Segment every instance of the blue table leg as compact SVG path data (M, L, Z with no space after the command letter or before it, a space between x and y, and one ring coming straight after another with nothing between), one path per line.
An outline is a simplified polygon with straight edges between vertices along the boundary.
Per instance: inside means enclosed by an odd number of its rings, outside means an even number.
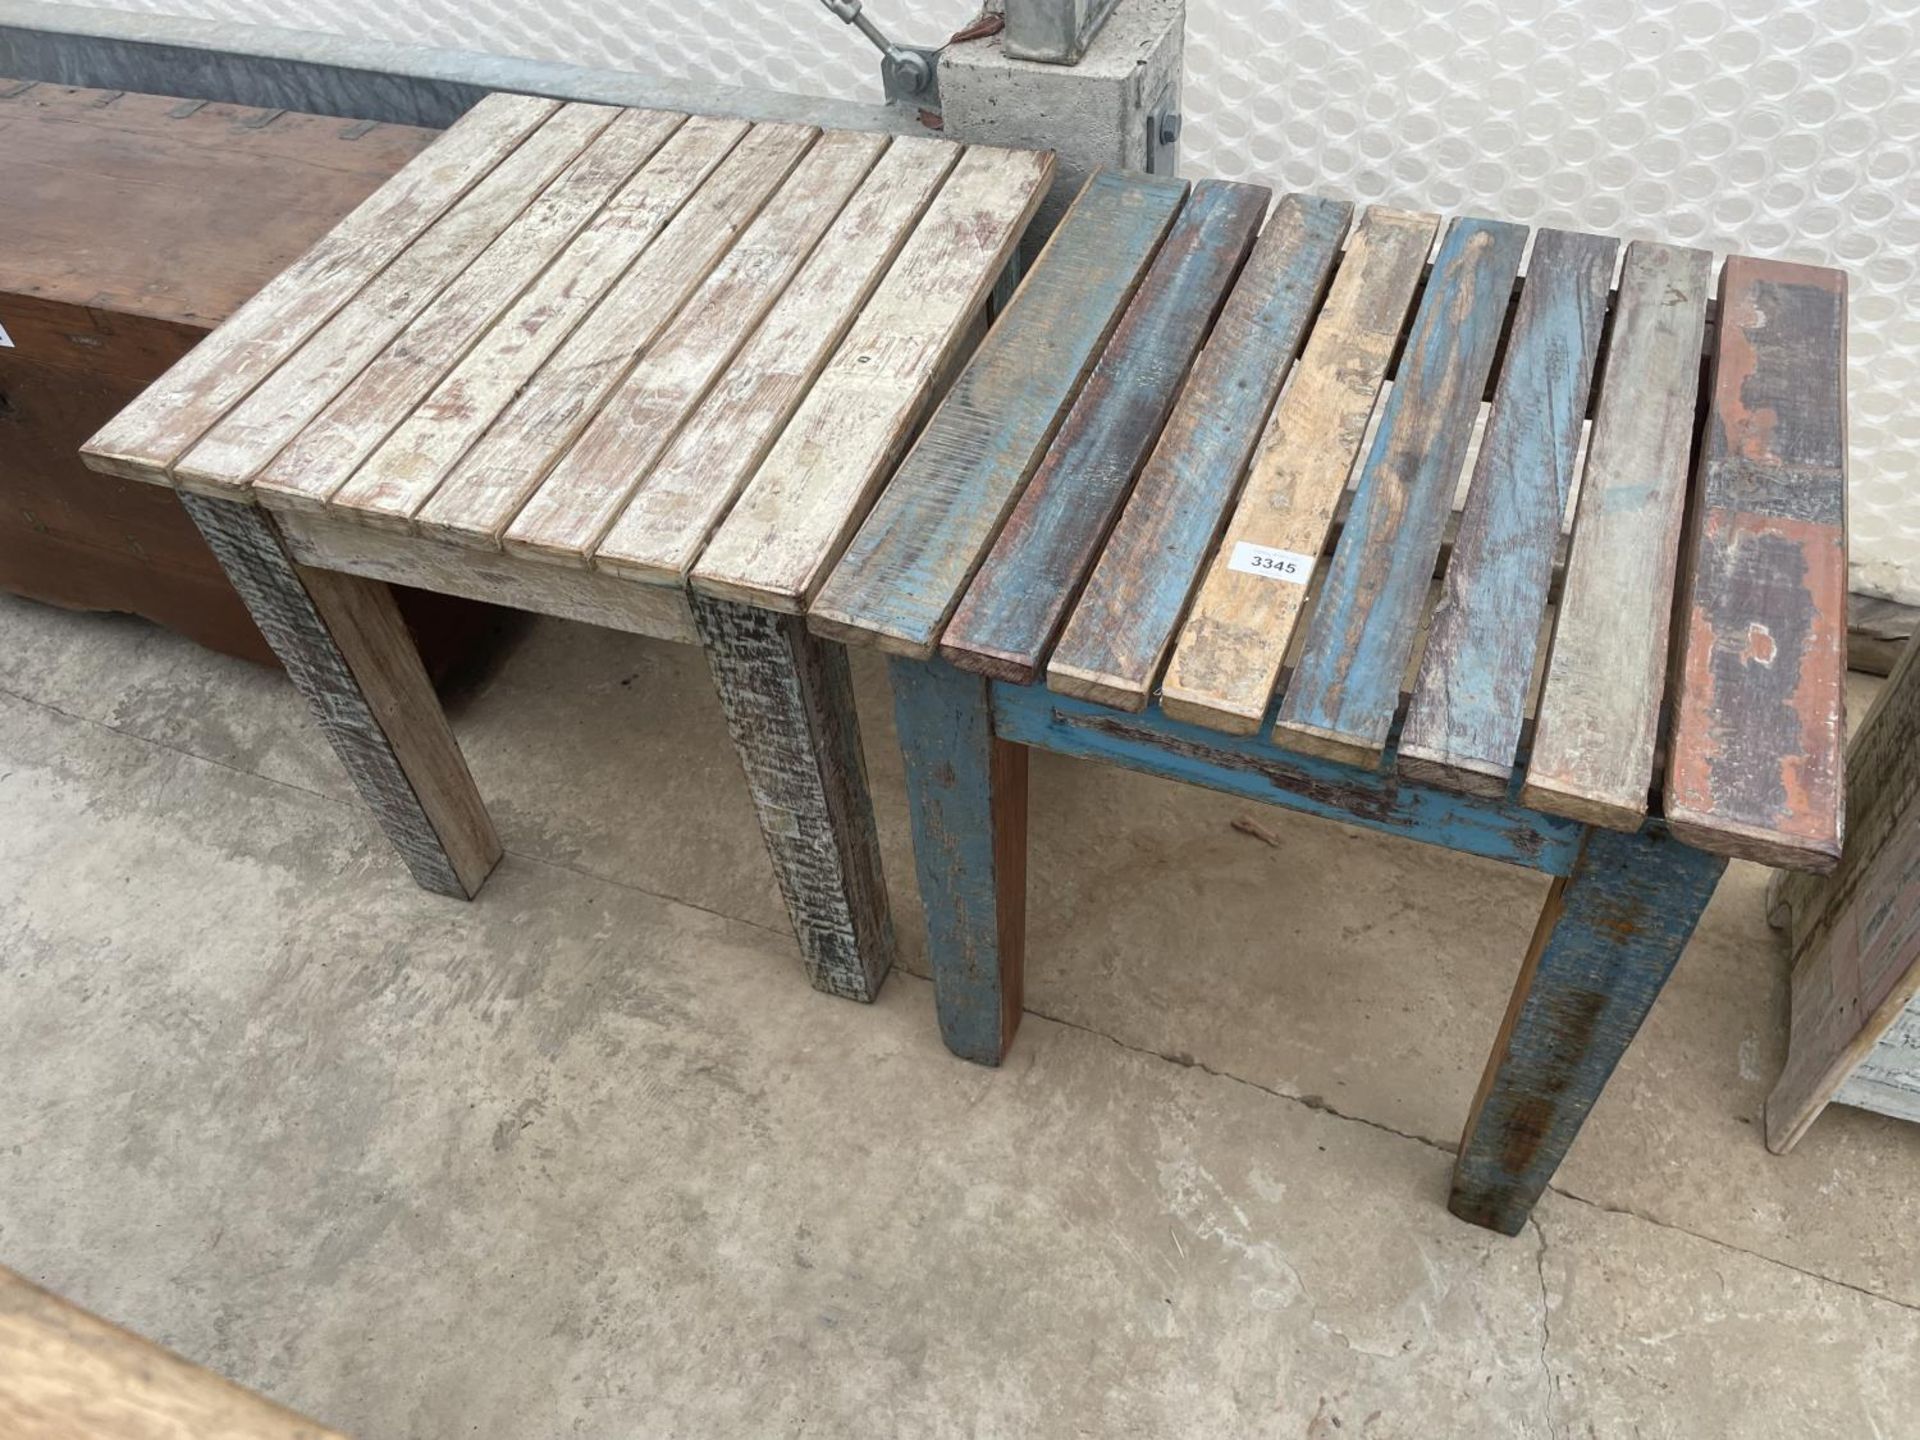
M1026 747L994 737L990 705L991 682L938 661L895 660L890 668L899 737L904 755L918 883L924 905L941 1035L954 1054L979 1063L997 1066L1011 1042L1021 1014L1025 907Z
M1553 884L1467 1123L1454 1173L1450 1209L1460 1218L1511 1235L1519 1232L1675 965L1725 868L1725 859L1692 849L1651 825L1636 835L1589 828L1572 873Z

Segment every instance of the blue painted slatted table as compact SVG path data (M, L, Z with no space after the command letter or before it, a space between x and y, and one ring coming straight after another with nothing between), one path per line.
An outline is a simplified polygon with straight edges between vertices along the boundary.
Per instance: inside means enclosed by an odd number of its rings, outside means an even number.
M1101 176L1095 183L1147 216L1131 249L1090 261L1098 236L1063 227L808 606L816 633L889 652L943 1036L958 1055L994 1065L1020 1019L1028 750L1087 757L1546 872L1553 884L1464 1129L1450 1205L1465 1220L1517 1233L1683 950L1730 856L1819 873L1840 855L1845 551L1844 277L1832 271L1734 256L1719 267L1701 251L1474 219L1437 217L1236 186Z

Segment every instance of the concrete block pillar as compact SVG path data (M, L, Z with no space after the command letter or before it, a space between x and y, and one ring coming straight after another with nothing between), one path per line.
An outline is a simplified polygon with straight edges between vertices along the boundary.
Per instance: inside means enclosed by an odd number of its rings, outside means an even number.
M1183 60L1185 0L1120 0L1078 64L1069 66L1008 58L1000 35L948 46L941 57L939 81L945 136L964 141L1056 150L1060 159L1056 182L1029 235L1030 247L1050 233L1068 202L1095 168L1105 165L1165 174L1175 172Z

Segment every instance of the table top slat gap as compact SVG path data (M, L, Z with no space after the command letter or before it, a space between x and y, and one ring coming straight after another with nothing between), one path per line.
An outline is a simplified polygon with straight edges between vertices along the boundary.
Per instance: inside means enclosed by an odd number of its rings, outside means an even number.
M1700 355L1712 276L1712 256L1703 251L1636 241L1627 250L1595 407L1595 417L1522 797L1535 808L1616 829L1637 829L1647 814L1667 671L1672 609L1699 389Z
M246 489L264 466L527 209L536 197L619 116L617 108L573 104L565 106L426 231L219 422L175 466L176 479L185 488L218 495Z
M724 374L674 437L593 554L598 569L653 584L681 586L707 539L753 474L864 306L963 151L950 141L895 138L808 260Z
M362 484L381 487L386 472L406 483L403 497L370 492L365 520L383 514L443 539L490 550L557 457L757 214L818 136L809 126L762 125L736 136L717 125L680 157L670 174L645 181L628 212L570 269L529 297L531 303L502 322L500 337L470 358L389 443L393 459L383 467L378 454L335 503L353 503Z
M1610 238L1551 229L1539 231L1497 379L1495 396L1396 756L1401 770L1424 781L1494 796L1507 794L1532 679L1555 553L1569 500L1618 243Z
M706 593L795 614L804 610L885 482L935 393L936 383L982 308L1046 190L1054 168L1052 153L972 148L963 156L875 292L694 567L691 584Z
M745 120L696 117L685 123L609 202L395 428L350 472L328 502L346 518L402 532L414 528L416 515L448 481L449 475L524 387L624 277L645 266L684 212L736 155L750 128Z
M631 109L609 126L500 237L427 307L264 468L255 482L264 502L278 509L320 509L366 456L375 450L487 333L687 118L673 113Z
M1071 605L1160 433L1238 273L1255 243L1271 192L1261 187L1205 180L1196 185L1031 481L1025 488L946 627L939 652L958 667L1019 684L1036 679Z
M873 508L809 611L809 626L832 639L870 641L893 653L924 659L1051 441L1149 266L1187 193L1185 182L1102 169L1083 187L1013 297Z
M487 96L228 318L86 443L81 456L96 471L167 484L176 460L423 232L507 157L559 107L556 102L522 96Z
M1464 217L1451 223L1405 347L1406 352L1356 492L1353 518L1342 537L1308 628L1307 645L1283 700L1276 743L1366 767L1380 762L1430 586L1431 575L1506 313L1527 234L1526 226Z
M1275 207L1197 362L1048 663L1048 684L1053 690L1132 711L1144 710L1197 579L1220 533L1272 408L1321 304L1352 215L1351 204L1290 194Z
M504 533L502 548L534 558L585 567L595 546L706 391L793 279L887 145L884 136L836 131L818 141L583 430Z
M1432 216L1371 206L1356 226L1301 355L1262 433L1249 474L1179 632L1162 686L1161 706L1173 718L1237 734L1252 735L1266 716L1342 496L1369 426L1390 357L1398 347L1439 220Z

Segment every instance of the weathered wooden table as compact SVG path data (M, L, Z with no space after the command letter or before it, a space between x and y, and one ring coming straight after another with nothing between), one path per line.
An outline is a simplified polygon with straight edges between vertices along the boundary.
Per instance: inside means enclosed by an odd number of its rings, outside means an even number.
M1733 257L1722 266L1716 315L1706 252L1549 230L1492 222L1369 208L1352 228L1349 205L1243 186L1106 176L1085 191L810 605L816 633L889 650L942 1028L952 1050L985 1064L999 1061L1020 1017L1026 746L1085 756L1545 871L1554 882L1464 1130L1450 1203L1464 1219L1516 1233L1683 950L1730 855L1818 872L1840 855L1845 614L1844 277L1833 271Z
M500 844L386 587L392 581L686 642L704 638L790 912L816 986L870 999L893 957L843 650L813 639L798 620L688 590L696 559L823 568L861 518L977 325L1052 174L1049 154L497 95L483 101L87 443L94 469L176 487L420 885L471 897L500 856Z

